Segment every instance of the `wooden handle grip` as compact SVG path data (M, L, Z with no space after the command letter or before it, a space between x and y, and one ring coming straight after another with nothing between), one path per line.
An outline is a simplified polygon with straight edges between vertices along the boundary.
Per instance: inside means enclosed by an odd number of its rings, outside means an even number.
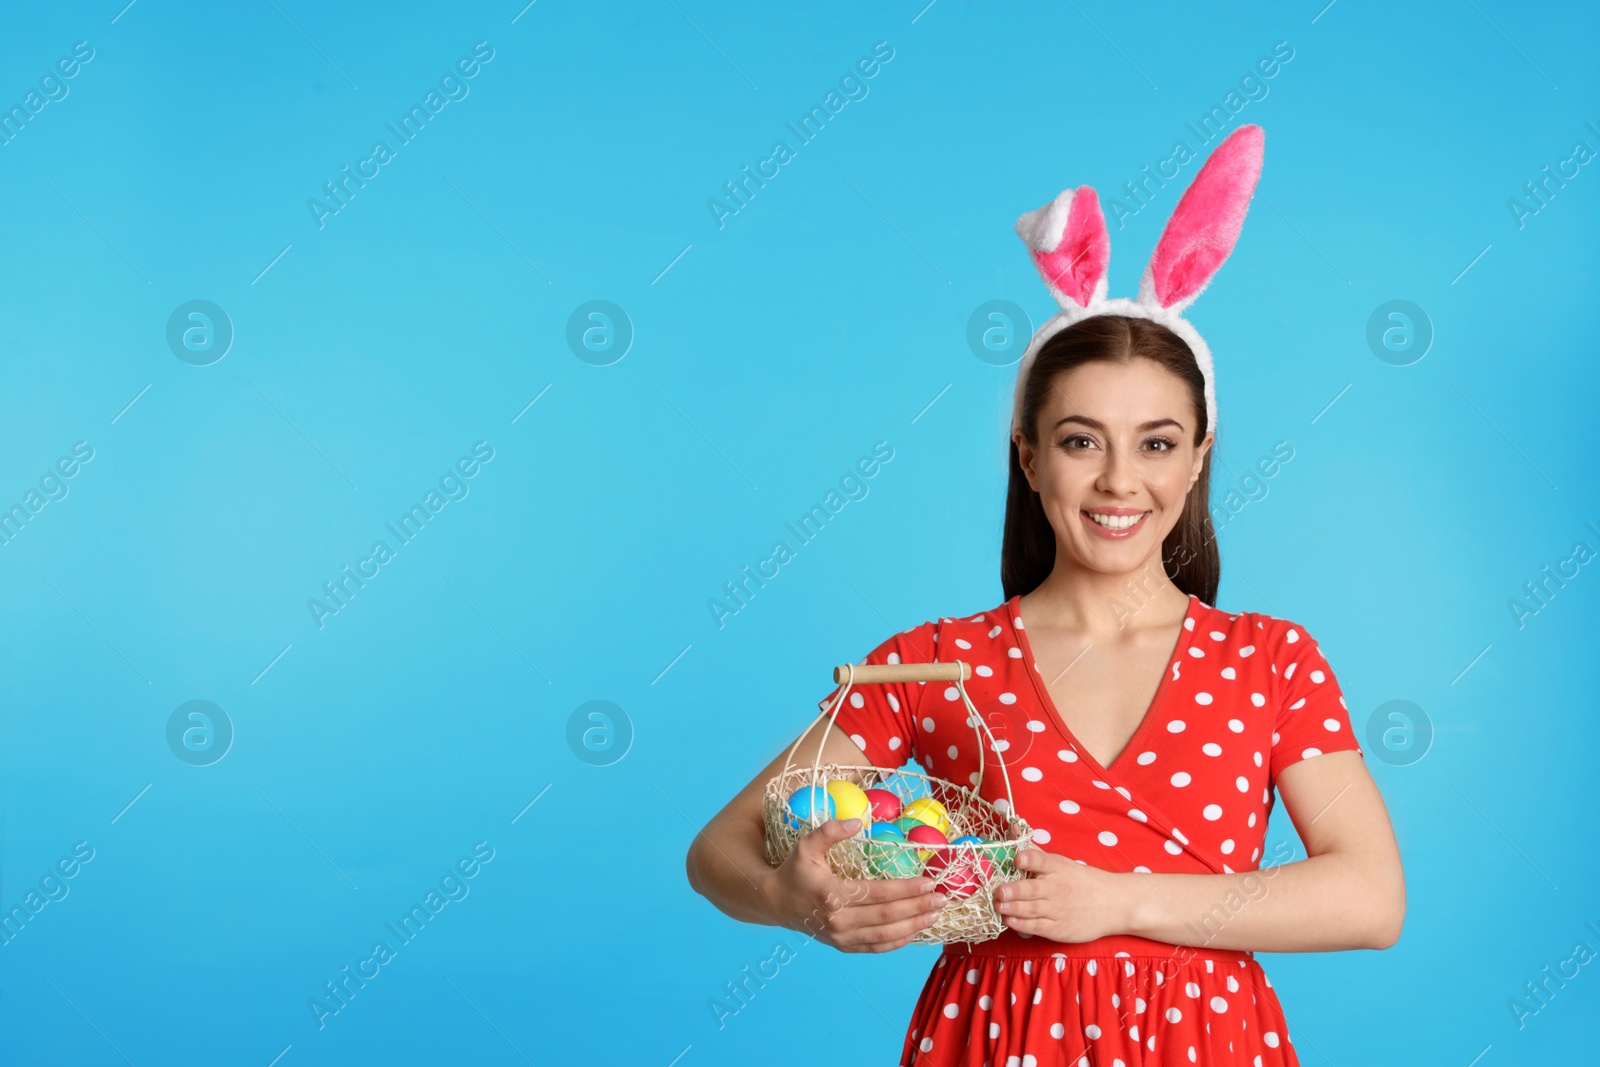
M854 683L916 682L969 680L972 676L971 666L964 661L953 662L853 665ZM852 668L849 664L835 667L833 675L836 683L843 683L850 675Z

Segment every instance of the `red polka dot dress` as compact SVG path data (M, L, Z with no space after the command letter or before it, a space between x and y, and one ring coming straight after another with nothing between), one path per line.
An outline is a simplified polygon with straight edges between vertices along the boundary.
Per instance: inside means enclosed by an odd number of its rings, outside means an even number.
M965 660L974 666L967 694L989 724L1010 774L1016 806L1042 848L1111 872L1227 874L1259 870L1277 774L1296 761L1339 750L1361 751L1332 671L1303 627L1260 613L1227 614L1191 596L1180 635L1151 705L1124 750L1105 768L1077 741L1054 708L1019 616L1019 596L983 614L927 622L888 638L861 661L868 664ZM922 989L902 1048L901 1067L1050 1067L1132 1067L1187 1064L1292 1067L1298 1063L1279 1001L1252 952L1205 947L1246 898L1232 893L1193 924L1194 936L1181 946L1125 934L1068 944L1008 930L987 943L946 945ZM931 774L969 785L977 780L977 739L955 688L941 682L855 685L837 720L875 766L898 767L912 757ZM1003 781L990 760L980 788L983 798L1006 807Z

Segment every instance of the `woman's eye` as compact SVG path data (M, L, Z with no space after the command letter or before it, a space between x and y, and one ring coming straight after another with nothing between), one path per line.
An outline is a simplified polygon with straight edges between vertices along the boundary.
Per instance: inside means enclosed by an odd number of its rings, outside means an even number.
M1068 436L1061 441L1061 447L1070 450L1081 450L1095 447L1096 443L1092 437L1086 434L1074 434ZM1145 445L1157 451L1168 451L1177 447L1175 442L1165 437L1155 437L1146 440Z

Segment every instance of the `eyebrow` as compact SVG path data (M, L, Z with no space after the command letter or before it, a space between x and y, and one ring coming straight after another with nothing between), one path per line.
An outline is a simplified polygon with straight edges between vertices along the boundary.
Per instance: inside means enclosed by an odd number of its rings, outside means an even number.
M1087 416L1074 414L1063 417L1055 424L1055 428L1059 428L1063 423L1074 422L1081 423L1097 430L1104 432L1107 428L1102 422ZM1185 428L1179 421L1169 418L1146 421L1135 428L1138 432L1142 432L1165 426L1173 426L1181 431Z

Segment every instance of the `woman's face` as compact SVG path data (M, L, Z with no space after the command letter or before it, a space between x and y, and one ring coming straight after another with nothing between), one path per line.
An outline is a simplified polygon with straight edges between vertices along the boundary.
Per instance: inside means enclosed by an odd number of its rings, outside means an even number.
M1038 418L1038 447L1030 446L1019 430L1014 435L1021 465L1056 534L1058 560L1064 553L1075 566L1106 574L1136 573L1160 558L1162 544L1181 514L1190 487L1197 481L1213 437L1209 431L1198 447L1192 444L1198 418L1185 383L1153 361L1137 358L1126 364L1097 360L1057 374Z

